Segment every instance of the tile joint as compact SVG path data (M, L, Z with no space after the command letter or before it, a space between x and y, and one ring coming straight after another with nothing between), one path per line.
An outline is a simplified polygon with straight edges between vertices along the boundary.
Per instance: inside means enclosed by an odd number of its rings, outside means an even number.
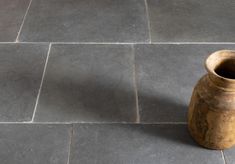
M166 45L170 44L177 45L181 45L186 44L191 45L196 44L194 45L211 44L217 45L222 44L230 44L234 45L235 43L235 42L150 42L152 43L146 42L46 42L41 41L37 42L0 42L0 44L48 44L50 43L54 45L63 44L94 44L102 44L119 45L137 45L141 44L146 45L144 44L149 45Z
M20 27L18 32L17 35L15 42L18 43L19 41L19 37L23 27L25 20L27 15L32 2L32 0L30 0L29 4L27 8L24 16Z
M224 164L227 164L223 150L221 150L221 154Z
M136 123L140 123L140 114L139 109L138 94L137 84L136 77L136 69L135 54L135 48L133 44L131 47L132 48L133 62L133 76L134 92L135 96L136 108Z
M101 124L99 125L106 124L121 124L126 125L124 124L143 125L187 125L187 122L155 122L149 123L151 122L147 123L143 122L138 123L134 122L44 122L26 121L28 122L24 121L26 122L0 122L0 126L2 124Z
M72 141L73 137L74 129L73 123L71 126L70 135L69 145L68 150L68 155L67 164L71 163L70 162L70 158L71 154L70 156L71 152Z
M29 122L34 122L35 115L39 99L42 88L43 83L46 71L48 61L50 53L51 47L52 44L50 43L49 45L46 59L43 72L40 85L38 92L38 95L37 96L35 105L31 121Z
M148 18L150 18L149 14L149 10L147 0L144 0L146 12L147 22L148 29L149 43L153 42L150 40L152 40L151 37L151 28L150 19Z

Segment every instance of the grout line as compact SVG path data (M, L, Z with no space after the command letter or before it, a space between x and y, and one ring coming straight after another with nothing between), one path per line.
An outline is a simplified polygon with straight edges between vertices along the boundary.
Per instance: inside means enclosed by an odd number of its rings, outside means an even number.
M0 44L48 44L51 42L0 42Z
M153 42L152 41L151 36L151 26L150 21L149 17L150 19L148 5L147 0L144 0L145 4L146 12L147 21L148 31L149 39L149 43Z
M224 164L227 164L223 150L221 150L221 155L224 162Z
M119 45L120 43L120 45L131 44L129 45L136 44L148 44L148 42L50 42L53 44L115 44Z
M43 83L44 79L47 66L48 61L51 48L51 43L50 43L48 48L47 57L45 63L43 72L41 81L38 93L36 100L35 106L31 122L35 121L34 120L35 115L37 106L38 104L39 99Z
M143 122L140 124L150 124L163 125L186 125L189 123L185 122L172 122L168 121L170 122L164 121L166 122Z
M27 15L32 2L32 0L30 0L29 4L25 13L24 18L23 16L23 21L22 22L19 30L16 38L15 42L19 42L19 36L23 27L25 20Z
M68 155L67 164L71 163L70 162L70 158L71 148L73 136L74 130L73 123L70 131L70 139L68 151Z
M0 44L46 44L50 43L54 45L59 44L106 44L123 45L127 45L125 44L131 45L146 44L150 45L148 44L164 44L162 45L167 44L165 45L170 44L174 44L178 45L185 44L217 44L215 45L220 44L235 44L235 42L150 42L152 43L144 42L0 42Z
M132 45L139 44L178 44L176 45L185 44L235 44L235 42L150 42L152 43L146 42L50 42L53 44L115 44L120 45L118 44L123 45L128 44ZM36 43L34 42L33 42L31 43Z
M193 44L200 44L198 45L203 44L235 44L235 42L151 42L151 44L174 44L178 45L185 44L190 44L188 45Z
M185 122L154 122L150 123L149 121L149 123L145 122L147 123L140 123L143 124L150 124L163 125L186 125L189 123Z
M136 123L140 123L140 114L139 109L138 94L137 88L136 73L136 67L135 56L135 52L134 45L132 45L131 48L132 48L133 62L133 76L134 92L135 96L136 108Z
M144 125L187 125L187 122L154 122L150 123L149 121L149 123L145 122L147 123L142 122L138 123L134 122L35 122L30 121L26 122L0 122L0 126L2 124L127 124Z

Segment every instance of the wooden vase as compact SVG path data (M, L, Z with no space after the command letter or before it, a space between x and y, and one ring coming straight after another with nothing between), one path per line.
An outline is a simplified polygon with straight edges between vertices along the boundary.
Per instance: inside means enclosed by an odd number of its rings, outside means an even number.
M189 107L188 120L188 126L190 133L197 143L205 147L211 149L223 149L232 147L235 143L235 51L227 50L222 50L214 53L210 55L207 59L205 63L206 68L208 73L201 78L195 87L192 95L191 100Z

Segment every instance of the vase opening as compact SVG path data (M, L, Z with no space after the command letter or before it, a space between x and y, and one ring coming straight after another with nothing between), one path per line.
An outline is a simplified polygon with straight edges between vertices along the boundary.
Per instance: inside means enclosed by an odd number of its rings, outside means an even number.
M205 64L211 78L215 80L212 81L219 81L223 82L227 81L228 82L235 83L235 51L229 50L222 50L215 52L208 57Z
M225 77L223 78L235 79L235 59L228 59L221 61L221 62L215 69L215 73L219 75L220 76Z

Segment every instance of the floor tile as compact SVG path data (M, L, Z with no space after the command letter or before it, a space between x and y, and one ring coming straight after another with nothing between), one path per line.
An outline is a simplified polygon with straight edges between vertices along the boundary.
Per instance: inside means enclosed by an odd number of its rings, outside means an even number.
M207 164L223 164L220 151L214 151L202 148L196 145L192 140L187 131L186 125L131 125L117 124L107 125L77 124L74 128L70 157L70 164L76 164L80 163L85 164L121 164L132 164L130 163L139 164L172 164L170 163L179 164L196 164L200 163Z
M226 164L235 164L235 147L225 150L224 151L225 158Z
M55 45L52 46L44 82L36 114L35 121L53 121L58 122L62 121L75 122L118 122L122 121L127 122L133 122L136 118L136 105L133 86L133 75L134 55L131 46L127 45Z
M0 44L0 106L0 122L28 121L30 121L33 113L36 100L41 80L47 53L48 45L44 44Z
M22 22L30 0L0 0L0 42L6 42L15 41L16 38Z
M148 40L148 32L145 5L144 0L98 0L100 1L92 0L37 0L33 1L23 28L20 38L21 41L64 41L101 42L141 42Z
M222 1L206 0L194 0L190 1L186 0L147 0L149 9L150 20L151 28L151 35L152 41L168 42L183 42L181 41L190 42L231 42L235 41L235 21L234 23L235 15L235 1L233 0Z
M179 45L170 45L162 44L160 45L138 45L135 47L136 63L136 74L138 90L140 117L142 122L163 122L186 121L187 107L192 94L192 90L196 83L202 75L206 73L204 66L204 61L208 55L217 50L224 49L235 49L235 45L212 45L208 44L204 45L195 44Z
M70 139L71 128L65 125L44 125L22 124L18 125L14 124L2 124L0 127L0 145L1 149L0 154L1 163L6 164L67 164L69 147Z

